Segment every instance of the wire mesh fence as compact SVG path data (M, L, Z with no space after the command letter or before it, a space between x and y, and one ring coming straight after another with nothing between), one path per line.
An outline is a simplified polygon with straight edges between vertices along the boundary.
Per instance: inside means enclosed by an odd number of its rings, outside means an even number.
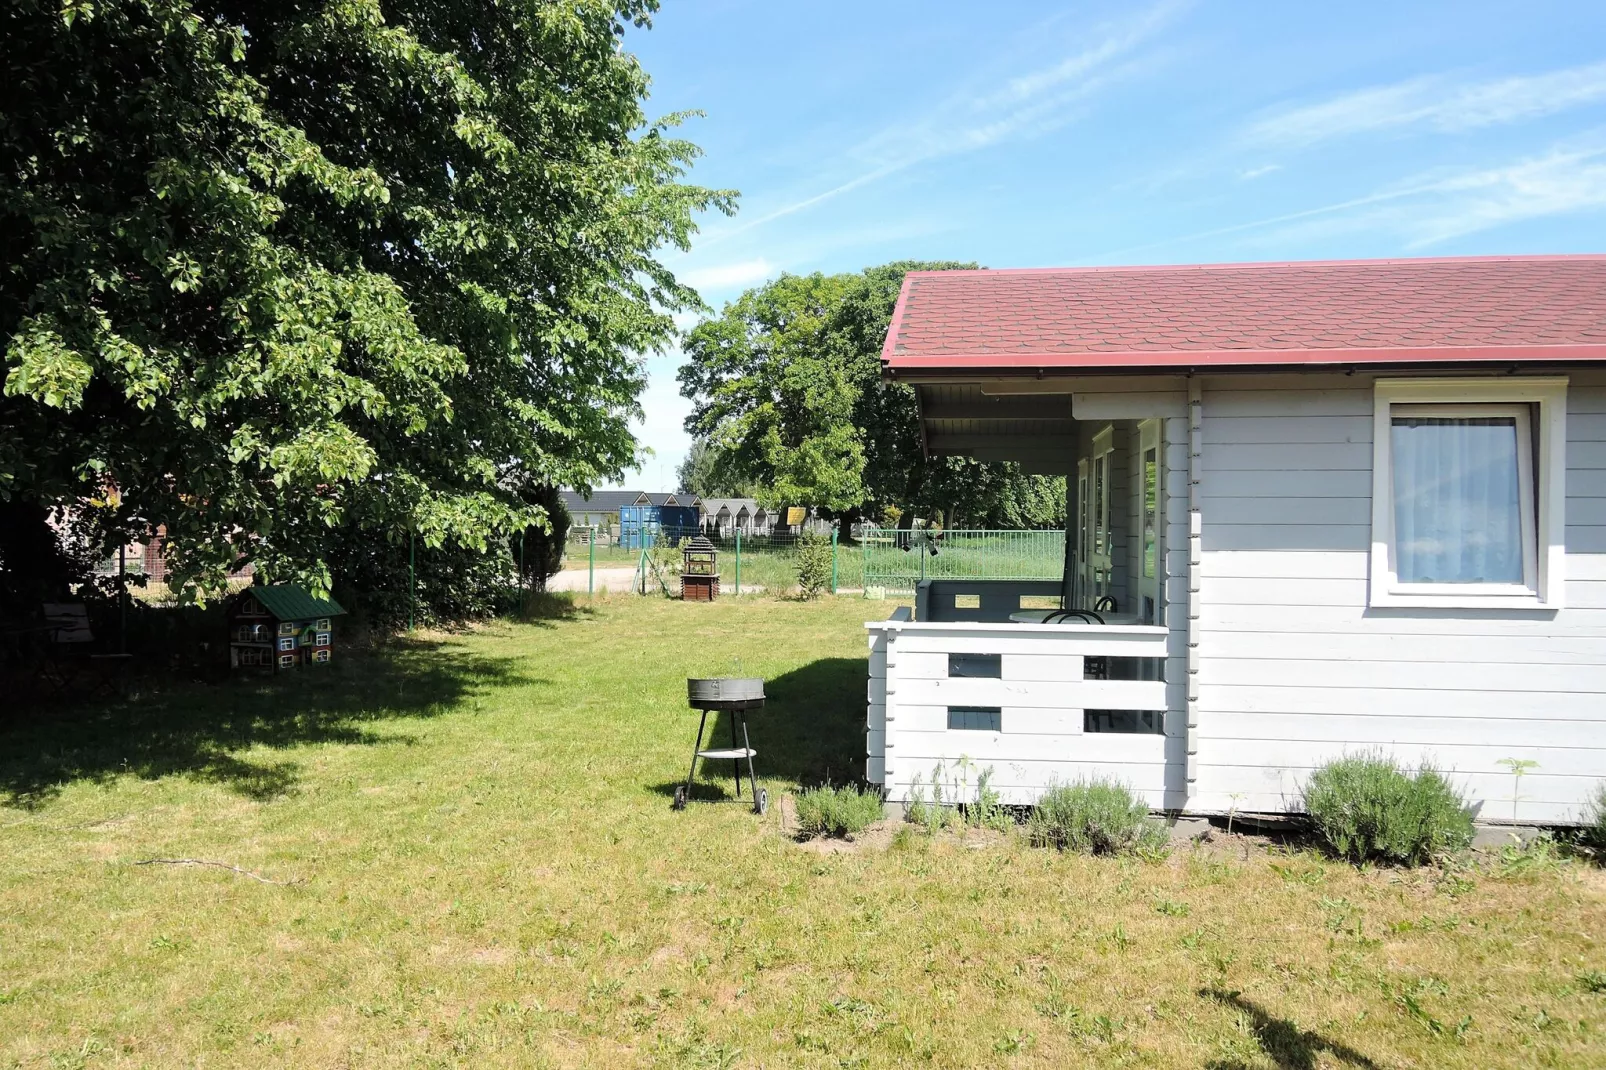
M166 552L166 536L154 535L139 541L129 543L120 555L113 553L98 561L94 569L95 578L107 583L120 581L126 584L132 597L151 604L177 604L179 592L169 583L169 569ZM209 596L233 593L254 583L255 567L248 563L228 575L225 591L208 591Z
M874 596L912 594L922 578L955 578L1015 580L1058 580L1063 576L1066 536L1063 530L962 530L938 531L859 527L852 530L813 534L829 541L832 549L832 592L861 592ZM705 533L717 551L716 568L722 594L790 592L798 587L798 546L809 535L790 531ZM597 572L629 568L634 572L633 590L676 592L681 546L693 535L661 538L649 550L571 540L564 568Z
M913 592L922 579L1060 580L1064 574L1066 534L1063 530L954 530L944 531L868 528L859 531L859 573L866 594Z

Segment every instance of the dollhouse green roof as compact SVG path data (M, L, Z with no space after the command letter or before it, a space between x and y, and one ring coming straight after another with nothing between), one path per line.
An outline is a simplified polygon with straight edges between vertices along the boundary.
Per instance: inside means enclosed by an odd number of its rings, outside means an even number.
M281 621L291 621L344 615L347 611L332 599L313 598L305 589L295 585L282 585L255 586L247 589L244 593L257 599L270 614Z

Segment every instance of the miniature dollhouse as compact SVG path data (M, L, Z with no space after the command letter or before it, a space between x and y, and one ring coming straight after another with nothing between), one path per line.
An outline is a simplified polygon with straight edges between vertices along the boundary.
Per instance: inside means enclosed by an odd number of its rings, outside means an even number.
M332 619L347 612L332 599L315 598L302 588L293 584L248 587L236 597L228 611L231 667L281 670L328 663L332 656Z

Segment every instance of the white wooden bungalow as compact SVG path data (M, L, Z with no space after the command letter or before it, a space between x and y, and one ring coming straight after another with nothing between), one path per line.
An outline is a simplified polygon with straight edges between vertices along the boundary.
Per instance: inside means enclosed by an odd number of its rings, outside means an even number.
M774 526L771 514L753 498L708 498L701 500L702 514L702 529L708 534L728 538L739 532L748 536L769 534Z
M1156 809L1203 814L1293 811L1310 770L1343 753L1381 747L1409 765L1428 760L1454 777L1486 821L1571 822L1606 777L1606 256L1570 256L921 273L906 277L883 351L884 376L917 388L926 451L1008 461L1069 477L1067 570L1059 583L926 582L913 613L871 624L867 776L900 802L939 762L990 767L1006 802L1031 803L1048 784L1100 773L1130 783ZM1076 615L1022 610L1022 597L1048 593ZM1509 760L1533 762L1517 788Z

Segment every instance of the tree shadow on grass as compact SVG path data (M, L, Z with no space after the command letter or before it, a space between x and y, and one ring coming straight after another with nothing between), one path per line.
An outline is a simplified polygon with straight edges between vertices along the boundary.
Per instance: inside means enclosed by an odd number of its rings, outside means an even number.
M494 688L535 681L519 674L515 658L489 658L434 642L407 640L370 653L354 653L330 664L272 676L232 676L220 685L185 685L169 691L100 706L84 706L55 717L34 716L0 727L0 805L36 810L47 804L73 782L104 782L126 774L146 779L177 775L222 785L247 798L268 800L292 790L299 781L299 765L292 760L260 761L240 755L253 747L286 748L316 743L369 744L407 742L406 734L376 730L382 722L407 717L434 717Z
M823 658L765 681L766 707L747 715L749 738L757 754L753 764L760 779L777 778L796 781L806 786L827 782L838 784L861 782L865 774L866 744L865 726L868 662L866 658ZM733 779L730 761L700 762L692 797L700 799L732 798ZM704 747L728 747L731 739L731 714L709 715L710 727L704 738ZM685 770L689 768L697 715L692 711L685 730ZM667 796L685 782L683 778L655 785L653 789Z
M591 618L597 615L594 607L581 599L586 596L574 592L526 591L515 597L514 603L503 619L519 623L546 628Z
M1238 992L1207 987L1198 991L1201 997L1238 1011L1247 1017L1250 1027L1262 1049L1280 1070L1317 1070L1319 1053L1327 1053L1344 1065L1369 1070L1377 1070L1377 1064L1360 1052L1308 1030L1303 1030L1289 1020L1275 1017L1253 1001L1243 998ZM1245 1070L1250 1064L1234 1060L1218 1060L1206 1064L1208 1070Z

